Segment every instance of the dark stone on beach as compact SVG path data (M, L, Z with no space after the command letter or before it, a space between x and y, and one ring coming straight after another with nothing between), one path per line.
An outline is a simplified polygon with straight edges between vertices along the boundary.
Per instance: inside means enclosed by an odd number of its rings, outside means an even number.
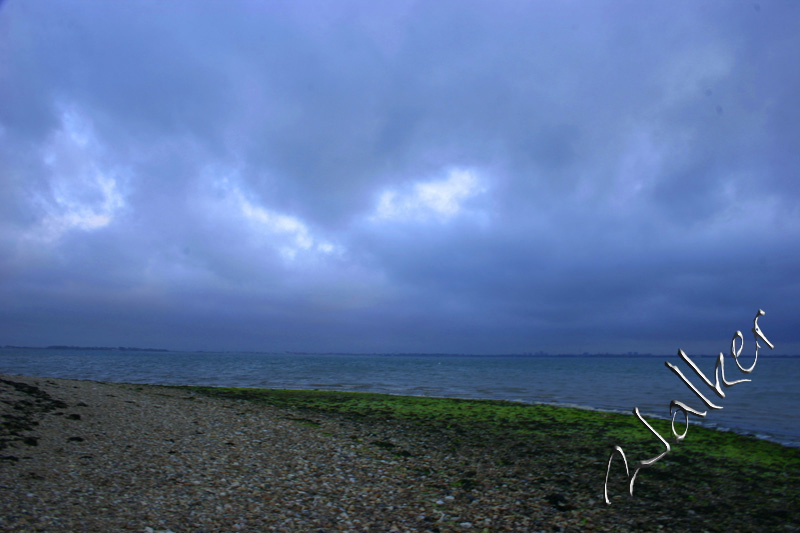
M474 479L469 477L465 477L455 482L453 485L456 486L465 491L469 491L473 489L477 484Z
M77 414L70 414L66 416L68 417L67 418L71 420L81 420L81 415Z
M48 393L36 386L6 379L0 379L0 390L5 398L6 408L20 413L15 415L9 412L3 413L0 425L0 450L13 446L15 441L20 441L29 446L38 446L38 437L24 436L24 433L30 431L39 425L38 419L44 414L60 408L64 408L68 405L60 400L52 398Z
M82 442L85 440L81 437L77 436L73 437L69 437L67 440L71 442Z
M17 416L9 414L5 414L2 418L4 419L3 426L4 429L8 430L11 434L16 435L18 430L24 430L28 429L31 424L31 420L24 416Z
M567 498L561 494L557 493L551 493L546 497L547 501L551 503L557 510L562 511L570 510L574 508L567 503Z

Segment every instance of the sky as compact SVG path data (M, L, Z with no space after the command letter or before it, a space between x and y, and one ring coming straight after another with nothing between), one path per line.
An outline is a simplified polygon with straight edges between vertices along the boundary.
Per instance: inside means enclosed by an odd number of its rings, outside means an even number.
M728 353L734 332L744 332L744 354L753 354L753 317L763 308L759 326L779 354L800 354L800 2L454 1L76 1L8 0L0 4L0 345L133 346L193 350L506 354L510 353Z

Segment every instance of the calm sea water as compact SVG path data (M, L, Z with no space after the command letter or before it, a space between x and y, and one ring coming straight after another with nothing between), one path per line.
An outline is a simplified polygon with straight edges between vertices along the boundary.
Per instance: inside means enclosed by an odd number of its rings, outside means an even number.
M668 361L678 366L687 377L712 402L723 408L709 411L701 424L758 436L793 446L800 446L800 357L777 357L760 353L756 367L750 375L741 373L730 356L726 357L727 380L748 378L752 381L724 389L726 398L718 398L676 355L659 357L629 356L463 356L319 355L233 353L210 353L0 349L0 373L114 382L361 391L411 395L495 399L574 406L600 410L630 413L636 405L645 417L669 418L669 401L676 399L702 411L704 405L663 362ZM691 358L706 376L713 380L715 358L698 356ZM750 366L753 357L742 354L743 366Z

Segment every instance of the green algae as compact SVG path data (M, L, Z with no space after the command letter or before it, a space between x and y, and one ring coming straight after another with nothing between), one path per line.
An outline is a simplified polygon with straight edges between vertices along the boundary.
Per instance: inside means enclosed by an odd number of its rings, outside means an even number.
M372 393L310 390L186 387L191 390L212 396L255 402L279 407L365 418L397 421L427 426L480 431L493 436L569 441L571 446L610 451L616 445L621 446L630 458L655 456L663 450L663 445L632 415L599 412L566 407L495 400L482 400L393 395ZM671 444L673 454L683 456L687 452L742 467L769 467L773 469L800 471L800 450L738 434L710 429L691 424L684 440L678 443L672 438L671 421L658 419L647 419L648 423ZM683 432L683 425L676 423L676 431Z
M448 426L471 425L479 424L505 431L512 429L524 434L537 432L544 426L550 427L557 424L576 423L590 424L596 418L596 413L575 409L493 400L476 400L392 395L372 393L306 390L225 388L207 387L190 387L195 391L218 397L256 402L281 407L304 409L322 412L343 414L352 416L388 419L427 424L440 424Z

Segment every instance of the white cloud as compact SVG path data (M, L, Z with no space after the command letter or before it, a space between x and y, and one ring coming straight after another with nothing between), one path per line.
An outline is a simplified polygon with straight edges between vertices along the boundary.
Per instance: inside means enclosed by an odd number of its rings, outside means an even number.
M384 220L423 220L434 218L442 221L450 219L463 212L465 201L485 191L473 170L454 168L449 170L445 179L415 183L410 191L402 192L395 190L387 190L380 195L373 219Z
M42 215L37 226L28 233L29 237L40 240L54 241L70 230L93 231L108 226L126 203L120 185L125 173L123 169L102 165L102 148L95 138L90 123L74 108L65 108L61 114L61 128L52 134L42 150L42 158L49 171L47 194L39 194L34 197L34 203L41 209Z
M298 218L265 208L250 200L240 187L227 179L223 179L216 182L217 186L225 191L228 201L232 203L238 214L250 223L257 236L267 240L280 254L284 259L293 260L302 252L325 254L333 254L340 251L339 247L323 239L316 237L305 223Z

